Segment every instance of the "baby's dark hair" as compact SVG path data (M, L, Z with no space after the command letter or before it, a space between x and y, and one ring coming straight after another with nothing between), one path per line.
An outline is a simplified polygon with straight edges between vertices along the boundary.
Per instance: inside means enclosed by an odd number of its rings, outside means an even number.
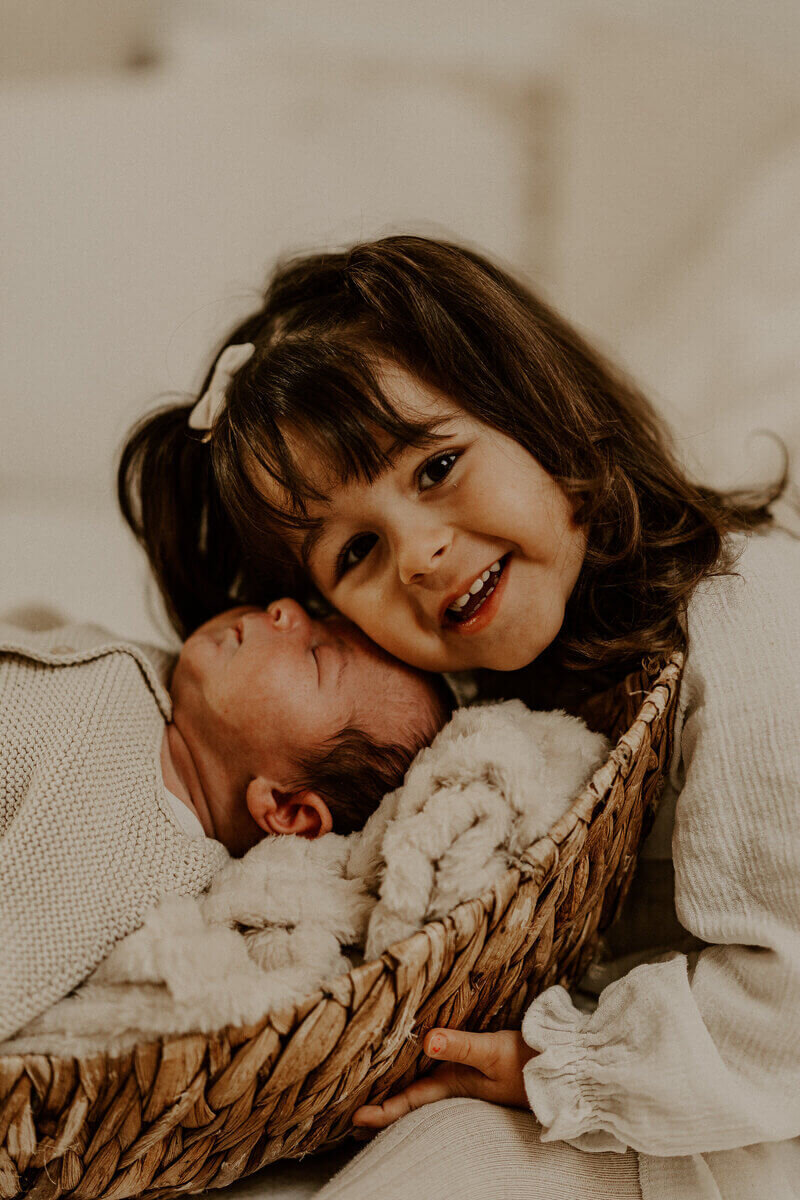
M430 675L432 723L427 737L418 736L407 743L379 743L355 726L345 728L321 748L305 754L297 765L298 775L292 790L309 789L319 792L325 799L332 815L334 833L345 834L360 829L379 805L383 797L400 786L415 756L447 722L453 710L453 700L445 684L438 676Z
M689 596L703 577L732 570L733 554L727 534L771 522L769 504L784 490L788 472L762 492L723 492L692 481L678 463L664 426L642 394L527 287L471 249L415 236L396 236L335 253L309 254L278 266L258 310L232 330L224 345L252 342L256 352L234 377L207 446L187 427L188 403L148 417L133 432L122 454L117 488L123 513L148 553L175 627L184 635L213 614L236 603L263 602L286 592L307 599L308 579L290 544L296 532L313 526L306 505L319 496L304 466L322 460L341 481L374 479L396 447L435 444L436 430L400 415L380 386L380 364L394 362L527 449L573 501L575 521L587 529L586 557L559 635L539 661L544 670L579 672L597 684L685 645L684 613ZM270 504L253 482L256 466L273 477L288 500Z

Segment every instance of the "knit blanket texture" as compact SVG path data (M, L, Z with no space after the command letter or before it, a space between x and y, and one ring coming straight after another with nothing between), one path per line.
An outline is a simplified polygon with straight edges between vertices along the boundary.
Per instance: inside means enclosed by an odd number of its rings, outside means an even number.
M11 1037L78 986L166 895L199 896L230 857L215 838L188 838L165 804L159 747L173 710L165 682L171 656L152 648L135 645L91 626L64 625L37 632L0 622L0 1039Z
M548 833L608 754L608 742L575 718L560 712L530 712L519 700L459 709L432 744L417 756L400 788L386 797L361 830L348 836L331 834L314 841L291 837L267 837L241 859L229 859L200 896L167 896L148 912L140 928L122 939L82 985L0 1045L0 1053L40 1052L71 1054L121 1050L159 1035L193 1031L210 1032L229 1024L251 1024L271 1011L288 1009L360 961L377 957L389 946L490 887L536 839Z

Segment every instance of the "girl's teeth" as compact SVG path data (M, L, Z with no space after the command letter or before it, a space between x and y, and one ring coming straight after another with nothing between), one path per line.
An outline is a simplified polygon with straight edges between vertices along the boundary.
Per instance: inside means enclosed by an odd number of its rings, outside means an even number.
M470 587L469 591L463 594L451 603L451 610L459 611L467 605L473 596L478 594L485 586L493 574L498 574L501 570L501 562L498 560L489 568L484 571L473 583ZM486 591L486 599L494 590L496 580Z

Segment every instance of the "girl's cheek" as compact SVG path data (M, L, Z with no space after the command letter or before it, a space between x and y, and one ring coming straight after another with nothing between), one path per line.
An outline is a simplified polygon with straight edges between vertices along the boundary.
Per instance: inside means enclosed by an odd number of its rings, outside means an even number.
M382 606L378 603L371 603L369 597L360 590L356 591L337 589L332 593L326 593L325 597L336 609L340 614L355 625L368 637L390 653L394 652L384 643L384 628L387 632L391 627L390 623L384 623L382 616Z
M389 642L396 642L402 634L402 625L396 612L387 604L376 603L368 606L363 613L363 626L366 632L368 625L372 632L368 635L385 649ZM392 654L397 652L393 650L388 651Z
M408 638L408 615L397 610L389 598L377 593L372 595L359 597L358 601L353 603L351 613L344 612L373 641L388 653L403 660Z
M342 615L359 627L361 631L386 652L403 661L423 669L440 669L435 667L429 667L427 660L431 649L423 634L416 627L414 619L403 600L375 583L366 583L356 588L341 588L336 590L338 594L326 596Z

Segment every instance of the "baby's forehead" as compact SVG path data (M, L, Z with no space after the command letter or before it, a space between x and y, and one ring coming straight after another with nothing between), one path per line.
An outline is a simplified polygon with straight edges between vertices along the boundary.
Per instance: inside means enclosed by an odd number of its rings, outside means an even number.
M437 692L433 677L400 661L369 640L355 625L338 615L332 619L339 636L351 650L355 671L354 680L361 693L356 698L363 713L377 718L388 728L394 720L402 726L397 732L402 737L403 731L427 730L434 716Z
M349 649L355 662L367 667L372 667L387 674L411 671L407 667L374 643L352 622L336 611L322 619L325 628L341 639Z
M375 677L390 681L394 686L407 682L409 689L414 688L420 690L433 685L425 673L409 666L387 652L372 641L352 622L337 612L323 619L323 625L343 641L349 649L355 662Z

